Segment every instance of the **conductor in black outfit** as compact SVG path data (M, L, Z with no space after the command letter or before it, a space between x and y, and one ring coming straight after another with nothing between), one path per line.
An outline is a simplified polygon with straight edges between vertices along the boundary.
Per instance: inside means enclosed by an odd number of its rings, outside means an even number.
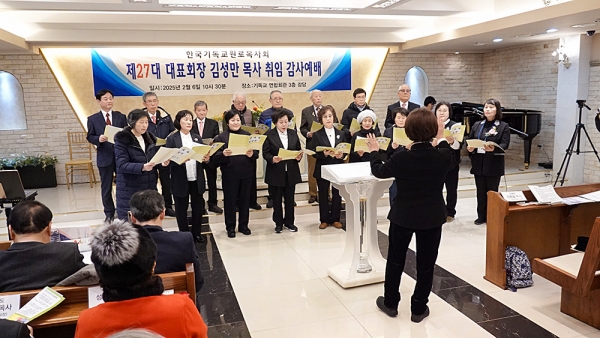
M272 118L272 122L276 126L265 134L267 137L263 145L263 156L267 163L265 178L265 183L272 187L273 195L273 220L276 224L275 233L281 233L283 226L293 233L299 231L294 224L295 219L294 214L294 206L295 186L302 181L298 163L302 158L302 151L295 159L283 160L278 154L280 149L295 151L301 151L300 140L296 131L288 128L289 122L292 117L289 111L277 108L273 111ZM282 208L282 197L285 201L285 217Z
M415 289L411 299L411 321L419 322L429 315L428 300L432 285L434 268L441 238L442 225L446 219L446 210L442 191L446 174L452 166L453 160L450 147L443 135L443 124L437 120L429 109L417 109L410 113L406 121L406 134L413 142L409 147L410 151L396 152L386 163L382 162L376 138L371 134L368 138L368 145L371 152L371 170L374 176L380 178L395 178L397 186L397 196L388 215L390 221L389 236L389 245L384 284L384 296L378 297L376 304L383 312L392 317L398 314L398 306L400 299L399 286L405 263L406 253L413 234L416 234L417 258L417 279ZM431 142L435 136L438 146L434 147Z

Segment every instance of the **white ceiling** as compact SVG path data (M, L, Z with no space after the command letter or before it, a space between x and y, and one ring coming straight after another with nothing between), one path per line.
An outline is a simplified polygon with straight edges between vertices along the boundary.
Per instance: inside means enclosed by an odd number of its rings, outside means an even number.
M147 4L135 0L21 0L17 1L0 1L0 54L34 52L40 47L61 46L106 47L111 46L198 45L315 45L338 46L386 46L402 52L442 51L484 52L500 47L556 38L562 35L577 34L593 28L571 28L573 24L593 22L600 18L600 0L340 0L168 0L148 0ZM550 34L544 33L547 28L559 28L558 32ZM490 42L495 37L502 37L505 41L495 44ZM372 7L386 2L394 4L386 8ZM298 10L280 9L276 7L302 7ZM538 34L530 37L513 37L524 34ZM490 43L482 46L475 46L476 42ZM545 6L545 1L549 1L551 6Z

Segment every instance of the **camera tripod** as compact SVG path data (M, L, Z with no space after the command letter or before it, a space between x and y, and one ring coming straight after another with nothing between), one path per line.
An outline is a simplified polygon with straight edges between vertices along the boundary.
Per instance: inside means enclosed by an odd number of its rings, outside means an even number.
M576 100L579 110L579 120L576 126L568 148L567 147L566 153L559 170L554 184L555 187L559 179L564 166L564 171L561 181L560 179L561 186L563 185L568 168L571 157L574 152L578 155L582 153L589 153L594 152L599 162L600 162L600 157L585 127L585 124L582 123L582 110L584 106L589 110L591 110L591 108L585 104L586 100ZM592 149L587 151L580 151L581 133L582 129ZM577 148L574 150L575 143Z

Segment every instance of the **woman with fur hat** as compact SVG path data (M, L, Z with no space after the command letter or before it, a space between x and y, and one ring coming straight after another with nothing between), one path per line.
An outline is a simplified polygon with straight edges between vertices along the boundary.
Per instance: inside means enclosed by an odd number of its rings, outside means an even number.
M128 125L115 135L115 144L114 148L116 161L116 183L117 215L119 219L128 220L129 202L132 195L136 192L150 189L156 190L157 177L155 165L151 160L156 151L156 137L150 133L146 132L148 127L148 113L139 109L131 111L128 115Z
M104 303L81 312L78 320L75 337L92 337L101 338L126 329L144 328L166 337L207 337L207 327L195 306L188 296L180 294L163 295L164 289L161 277L154 274L157 250L156 245L149 234L143 227L120 220L115 220L111 223L105 224L94 233L91 243L92 254L91 258L102 285Z
M367 138L367 135L373 134L377 137L381 136L379 129L376 124L376 117L375 113L371 110L364 110L358 114L357 120L361 126L361 129L353 134L351 140L351 148L349 158L349 163L358 162L370 162L370 152L359 151L355 152L354 149L355 143L357 138Z

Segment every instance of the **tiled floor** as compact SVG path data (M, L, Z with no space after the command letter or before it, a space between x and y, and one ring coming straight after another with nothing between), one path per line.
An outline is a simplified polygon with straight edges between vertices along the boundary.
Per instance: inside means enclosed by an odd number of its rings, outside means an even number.
M327 276L327 268L335 264L342 253L345 232L330 227L324 230L317 229L318 218L316 214L298 215L295 220L300 232L274 234L272 221L268 218L251 220L252 235L227 238L223 223L213 224L206 229L209 242L198 247L206 280L204 288L199 294L199 308L209 327L209 337L388 337L544 337L553 335L569 338L586 337L600 338L600 331L559 312L560 288L540 277L534 275L535 285L515 293L499 289L482 278L485 260L485 226L475 226L472 222L475 218L475 198L461 198L458 203L457 217L454 222L444 225L438 264L439 268L430 301L431 315L420 324L411 323L409 306L414 280L405 273L400 289L402 297L397 318L389 318L377 309L374 299L383 293L383 283L348 289L344 289ZM72 190L58 188L41 190L38 198L56 213L55 226L74 224L99 224L103 218L98 190L85 185L78 185ZM388 208L379 206L378 213L381 246L385 248L389 223L386 219ZM173 219L168 219L164 227L175 231L176 225ZM406 271L410 273L410 264Z

